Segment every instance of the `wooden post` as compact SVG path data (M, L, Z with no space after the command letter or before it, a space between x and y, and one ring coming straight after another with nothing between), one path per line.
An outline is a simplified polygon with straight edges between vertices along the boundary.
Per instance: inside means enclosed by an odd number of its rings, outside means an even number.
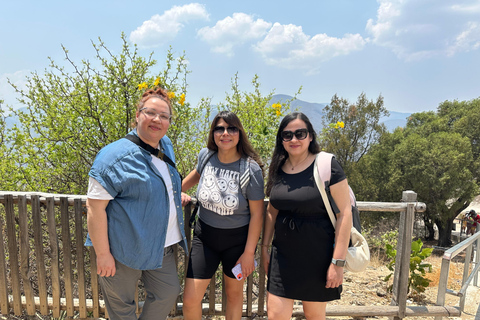
M62 231L63 257L64 278L65 292L66 303L67 317L74 317L73 289L73 285L72 254L72 248L70 232L70 224L69 205L67 197L60 197L60 210Z
M215 273L211 280L209 286L209 295L208 293L209 301L209 315L215 315L216 311L215 305L216 291L216 275Z
M32 195L31 199L32 217L34 234L35 250L37 269L38 288L40 305L40 313L43 315L49 315L48 302L47 292L46 275L46 269L44 257L43 242L43 232L41 218L40 204L40 200L38 195Z
M16 235L16 228L14 206L13 199L13 195L8 195L5 202L6 216L6 227L7 232L8 244L10 267L10 272L14 311L15 315L22 315L22 308L20 287L20 283L19 274L20 274L18 257L18 243Z
M36 313L33 289L31 280L30 279L30 251L31 253L28 228L27 207L27 200L25 195L22 195L18 197L19 226L20 255L20 272L22 279L26 302L27 314L28 315L33 317Z
M85 254L83 231L83 208L81 199L76 198L74 201L75 229L76 250L77 262L77 280L78 288L79 310L79 314L80 318L87 318L86 293L85 270L84 254Z
M52 317L55 318L60 318L60 297L61 291L60 284L59 261L59 250L56 226L54 199L53 197L49 197L45 200L47 200L47 228L49 236L50 247L51 253L51 265L52 295L53 308Z
M100 313L99 294L100 290L98 280L96 260L96 256L95 251L93 246L89 246L90 260L90 267L91 281L91 285L93 305L93 314L94 318L98 318L100 317ZM105 311L105 317L107 317L107 313Z
M264 270L263 257L263 251L261 247L260 250L259 273L259 290L258 299L257 312L259 316L263 316L266 315L265 309L266 285L266 275ZM265 225L266 213L266 209L268 204L268 200L264 200L263 223L263 225ZM263 243L263 233L260 238L260 243Z
M417 195L414 191L404 191L402 195L402 202L408 202L406 211L402 211L400 214L399 236L397 244L397 249L393 285L393 296L391 304L399 307L398 317L394 319L401 319L405 317L406 313L406 304L408 289L409 268L411 251L411 247L413 232L413 228L415 212L415 207Z
M246 295L247 295L246 315L247 317L251 317L252 315L252 310L253 298L252 300L253 292L253 274L250 274L247 279L246 284L247 282Z
M6 267L5 250L4 245L5 241L4 236L2 231L5 224L1 216L0 217L1 226L0 233L0 309L1 313L5 315L9 314L8 296L7 283L7 272Z

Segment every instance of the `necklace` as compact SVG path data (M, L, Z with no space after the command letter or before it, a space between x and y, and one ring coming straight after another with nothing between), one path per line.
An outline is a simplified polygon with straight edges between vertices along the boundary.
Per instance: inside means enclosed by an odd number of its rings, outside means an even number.
M294 166L292 163L290 158L288 158L288 160L291 165L291 169L292 171L301 164L309 157L310 153L308 152L307 151L307 156L301 161Z

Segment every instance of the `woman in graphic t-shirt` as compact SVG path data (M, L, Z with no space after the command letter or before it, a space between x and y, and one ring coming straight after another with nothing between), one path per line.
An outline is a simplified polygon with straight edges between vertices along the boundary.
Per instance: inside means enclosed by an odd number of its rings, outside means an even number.
M230 111L222 111L213 119L208 138L207 148L200 150L198 166L182 181L182 191L187 191L198 183L198 193L199 209L198 220L195 226L184 292L183 315L186 320L201 319L202 311L201 303L206 289L219 265L222 262L227 300L226 309L226 318L232 320L242 318L243 294L243 282L254 270L254 254L262 227L264 201L263 174L259 157L249 142L243 127L238 117ZM241 162L249 161L249 180L244 197L240 184ZM243 279L238 281L232 272L232 268L240 263ZM191 198L187 195L182 193L182 204L188 203ZM213 153L204 165L201 160L208 153Z

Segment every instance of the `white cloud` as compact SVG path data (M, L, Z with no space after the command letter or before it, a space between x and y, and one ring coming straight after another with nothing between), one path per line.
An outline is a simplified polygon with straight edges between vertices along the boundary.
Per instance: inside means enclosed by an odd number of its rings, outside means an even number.
M19 104L16 99L20 97L15 90L8 82L8 80L18 88L18 90L25 90L27 81L26 77L32 73L28 70L21 70L11 74L7 73L0 75L0 100L4 100L4 106L2 103L2 108L6 111L7 106L16 109L24 106Z
M210 44L213 52L222 53L231 56L234 54L233 48L249 41L258 39L264 36L272 24L261 19L254 20L253 16L243 13L235 13L231 16L219 21L212 27L204 27L198 31L198 36L203 40Z
M205 8L205 6L197 3L193 3L181 6L175 6L165 12L161 15L153 15L150 20L144 21L143 24L134 31L130 33L130 41L137 44L142 47L155 47L166 43L176 37L176 36L184 26L184 24L192 20L208 20L209 16Z
M401 59L408 61L425 59L430 57L442 55L451 56L457 53L477 50L480 46L480 0L452 0L436 2L429 0L377 0L379 4L376 19L369 19L366 25L366 30L371 36L371 42L377 45L389 48Z
M476 50L480 48L480 23L474 22L468 22L465 30L460 33L455 39L452 44L448 47L446 51L448 56L452 56L458 52L467 52L472 50Z
M318 72L321 63L340 55L347 55L354 51L362 50L366 42L359 34L345 34L343 38L330 37L325 34L318 34L311 37L304 33L301 26L291 25L282 25L279 23L275 23L264 39L256 44L254 47L262 56L268 64L290 69L303 69L308 71L308 73L314 73Z

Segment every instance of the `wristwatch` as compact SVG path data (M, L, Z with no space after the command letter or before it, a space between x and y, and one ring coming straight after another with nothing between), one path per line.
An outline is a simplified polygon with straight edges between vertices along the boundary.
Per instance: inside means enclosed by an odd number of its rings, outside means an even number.
M345 260L337 259L332 258L332 259L331 263L335 265L340 267L344 267L346 262Z

